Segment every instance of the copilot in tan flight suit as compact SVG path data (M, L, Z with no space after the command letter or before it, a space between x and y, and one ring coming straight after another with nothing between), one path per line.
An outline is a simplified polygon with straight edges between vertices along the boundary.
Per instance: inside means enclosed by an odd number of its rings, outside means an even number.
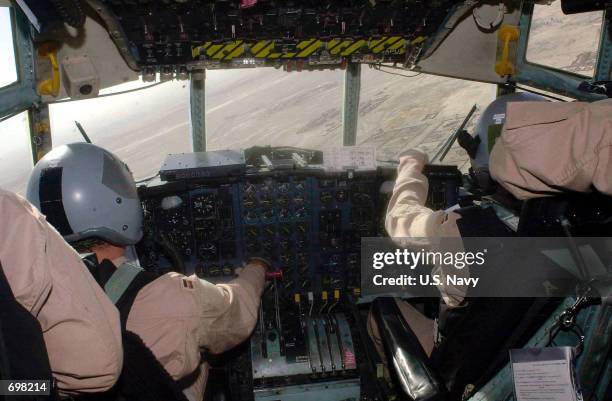
M612 196L612 100L604 100L592 103L512 102L507 105L506 120L501 136L496 142L491 152L489 168L492 178L519 200L554 195L564 191L590 192L593 188L602 193ZM427 161L426 155L416 150L411 150L401 154L397 178L386 216L386 228L390 237L460 237L457 221L461 216L454 212L434 211L424 206L428 189L428 182L422 171ZM434 323L406 302L397 300L400 310L429 356L433 348ZM450 288L442 285L439 289L446 304L450 307L458 306L466 293L460 288ZM379 353L383 356L383 347L374 318L368 320L368 328Z
M262 261L253 261L242 269L238 277L229 283L215 285L194 276L187 277L177 273L167 273L142 287L134 300L125 327L139 336L167 371L179 384L189 400L202 400L209 367L201 358L202 350L215 354L226 351L248 338L257 321L259 304L265 281L266 264ZM87 241L94 242L86 247L95 253L101 263L105 259L114 263L103 265L113 270L127 268L125 254L127 247L138 242L142 236L142 209L131 173L126 165L110 152L91 144L76 143L55 148L39 161L32 172L28 186L28 199L42 211L68 242L82 245Z

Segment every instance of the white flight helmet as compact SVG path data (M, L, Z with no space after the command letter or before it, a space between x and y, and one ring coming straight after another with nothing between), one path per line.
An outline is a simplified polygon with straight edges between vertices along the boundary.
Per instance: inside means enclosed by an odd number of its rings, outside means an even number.
M97 238L118 246L127 246L135 244L142 238L142 228L143 214L135 183L128 166L113 154L98 146L86 143L73 143L55 148L42 158L35 166L30 176L27 188L27 199L40 210L68 242L74 242L86 239Z
M525 92L521 92L500 96L488 105L481 115L472 135L468 134L467 132L461 133L458 139L459 144L468 152L472 168L471 175L474 179L477 186L484 193L491 193L495 188L495 184L491 178L489 170L489 156L496 139L501 135L502 129L506 119L506 111L508 103L514 102L537 101L535 102L548 101L545 97Z
M474 133L474 138L479 138L480 142L474 158L471 165L475 168L489 166L489 156L495 141L501 133L503 125L506 119L506 112L508 103L517 102L525 102L529 101L534 102L548 101L545 97L527 92L521 92L501 96L496 99L483 111L475 128Z

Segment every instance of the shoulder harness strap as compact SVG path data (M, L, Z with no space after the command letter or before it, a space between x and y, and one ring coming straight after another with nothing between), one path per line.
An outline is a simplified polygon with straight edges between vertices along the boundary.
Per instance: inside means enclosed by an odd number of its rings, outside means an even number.
M123 342L124 362L120 378L113 388L99 397L84 397L84 401L114 400L121 401L125 400L138 401L188 401L177 382L173 379L138 335L127 330L126 326L129 313L138 294L141 289L160 276L157 274L146 271L139 267L125 262L117 268L109 260L104 260L98 266L97 259L93 258L83 258L85 263L98 283L113 302L119 311Z
M159 277L157 274L145 270L137 266L127 263L122 263L108 280L104 286L104 290L111 300L116 306L119 311L122 328L125 329L128 316L136 297L141 289Z
M124 263L118 267L109 279L104 286L104 291L114 304L116 304L137 276L144 270L141 268L128 263Z

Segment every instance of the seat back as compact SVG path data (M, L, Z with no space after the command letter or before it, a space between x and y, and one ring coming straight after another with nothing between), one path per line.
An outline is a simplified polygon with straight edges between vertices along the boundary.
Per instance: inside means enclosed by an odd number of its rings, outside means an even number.
M414 401L439 401L446 400L447 391L431 365L425 352L421 346L418 339L403 317L394 299L390 298L378 298L373 303L372 312L380 332L387 360L393 365L391 370L399 383L404 394Z
M41 327L38 321L20 304L16 300L0 263L0 380L49 380L50 386L52 382L51 369ZM17 399L30 401L49 400L49 396L18 396ZM15 399L14 397L4 396L5 401Z

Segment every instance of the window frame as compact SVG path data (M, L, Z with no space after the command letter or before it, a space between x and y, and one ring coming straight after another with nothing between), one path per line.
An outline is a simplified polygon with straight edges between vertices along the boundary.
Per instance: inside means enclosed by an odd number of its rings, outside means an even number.
M569 74L583 79L584 80L593 80L596 74L596 71L593 72L593 76L584 75L579 73L572 72L561 68L552 66L545 64L541 64L527 59L527 54L529 50L529 42L532 32L531 25L536 7L539 5L543 7L550 7L553 5L534 4L536 3L532 4L531 16L528 33L526 39L525 56L524 54L525 63L536 66L539 66L557 72ZM602 41L601 39L603 35L605 16L605 11L602 11L602 17L600 23L601 28L600 33L598 44L597 53L597 59L595 63L595 69L599 62L601 51Z
M552 67L527 61L527 51L535 3L523 2L519 26L520 33L517 51L517 73L514 77L516 82L583 101L592 101L606 99L605 95L594 94L579 90L580 84L585 81L602 80L610 79L612 60L612 43L609 36L609 19L605 10L603 17L595 72L593 78Z

